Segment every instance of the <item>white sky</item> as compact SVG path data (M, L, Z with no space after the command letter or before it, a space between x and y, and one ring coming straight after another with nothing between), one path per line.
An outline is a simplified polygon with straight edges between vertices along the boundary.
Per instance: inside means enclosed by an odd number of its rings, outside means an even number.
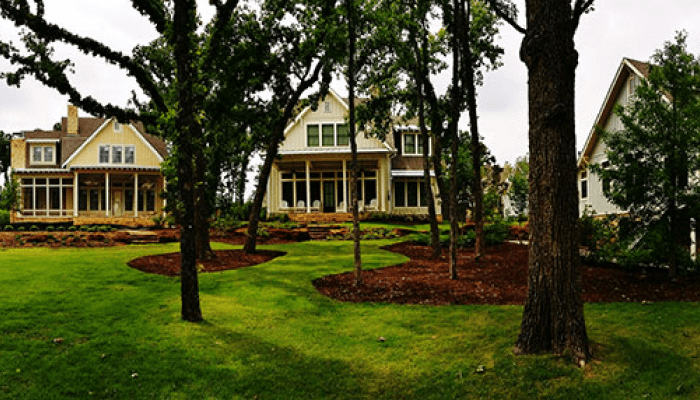
M674 38L676 31L684 29L688 32L690 52L700 55L700 0L596 0L596 11L583 16L575 41L579 56L576 91L577 150L581 150L621 60L624 56L647 62L653 52ZM485 84L479 90L479 124L486 143L501 164L527 154L527 70L518 57L521 36L509 26L503 24L499 41L506 51L503 67L486 75ZM48 19L77 33L95 38L128 54L135 44L146 44L156 36L149 22L132 9L128 0L45 0ZM19 90L0 81L0 131L15 132L36 129L49 129L66 114L67 98L43 86L28 78ZM76 65L74 80L79 89L83 89L99 100L125 106L135 84L122 71L68 50L65 46L58 49L58 54L74 61ZM14 36L15 27L0 19L0 36L5 40ZM211 17L211 10L206 1L200 0L204 17ZM522 15L524 11L524 0L516 0ZM342 83L335 83L334 88L340 92L345 92ZM0 71L7 69L7 62L0 58ZM467 129L467 114L462 117L463 129Z

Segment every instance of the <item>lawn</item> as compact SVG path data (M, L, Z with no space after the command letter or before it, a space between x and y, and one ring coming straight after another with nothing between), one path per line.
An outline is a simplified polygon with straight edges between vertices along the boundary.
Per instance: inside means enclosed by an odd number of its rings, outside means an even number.
M176 245L131 246L94 249L0 249L0 398L25 399L123 398L128 399L422 399L485 398L520 399L546 398L559 399L659 399L700 397L700 308L697 303L587 304L586 317L597 359L581 370L566 359L549 356L515 357L510 350L519 329L521 306L462 306L444 307L338 303L319 295L310 283L313 278L352 269L352 242L310 242L264 247L289 253L261 266L199 276L205 323L191 324L179 320L179 280L128 269L126 261L143 255L177 251ZM404 257L378 249L386 240L363 244L365 267L372 268L399 263Z

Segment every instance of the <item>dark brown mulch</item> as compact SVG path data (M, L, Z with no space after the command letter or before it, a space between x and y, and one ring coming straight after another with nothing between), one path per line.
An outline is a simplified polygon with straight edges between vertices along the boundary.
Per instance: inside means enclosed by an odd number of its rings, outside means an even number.
M225 250L223 251L216 251L216 258L211 260L197 261L197 267L199 272L215 272L242 268L263 263L287 253L281 252L264 250L260 250L254 254L247 254L240 250ZM180 269L181 257L180 253L169 253L157 255L141 257L128 262L128 266L148 273L152 273L170 276L180 276Z
M341 301L354 302L384 302L404 304L429 304L434 305L457 304L523 304L527 293L528 252L526 246L508 243L488 248L481 264L477 266L473 261L471 249L459 250L459 279L455 281L448 279L449 267L447 249L440 259L434 261L426 259L430 252L428 247L405 242L389 246L385 249L408 256L411 260L404 264L363 272L364 284L359 288L354 286L352 273L326 276L313 282L320 293ZM621 302L700 301L700 283L699 279L682 278L673 283L669 281L666 271L658 270L650 271L644 276L638 271L596 267L584 265L582 269L583 300L587 302Z

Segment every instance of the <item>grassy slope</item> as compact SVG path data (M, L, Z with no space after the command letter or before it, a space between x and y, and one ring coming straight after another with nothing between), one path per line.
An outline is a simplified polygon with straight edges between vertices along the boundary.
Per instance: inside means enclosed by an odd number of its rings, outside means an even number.
M352 269L351 242L313 242L272 247L289 253L267 264L236 271L201 275L202 307L207 322L192 325L179 320L179 285L177 279L145 274L128 268L125 263L136 256L177 250L175 245L89 249L0 249L0 398L37 399L68 398L327 399L387 398L406 399L499 398L508 399L557 398L642 398L655 399L700 397L700 309L697 304L595 304L586 306L589 333L596 347L597 360L582 371L561 359L548 356L516 357L510 353L520 322L521 307L481 306L435 307L339 303L320 296L309 282L318 276ZM365 265L369 268L401 262L403 257L377 249L382 242L367 242L363 247ZM474 372L480 364L487 368L484 374ZM63 338L63 343L52 343L53 338Z

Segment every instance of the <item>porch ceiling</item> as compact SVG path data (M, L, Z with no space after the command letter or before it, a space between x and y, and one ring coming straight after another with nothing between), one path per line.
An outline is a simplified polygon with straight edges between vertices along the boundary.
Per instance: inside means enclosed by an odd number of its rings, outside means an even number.
M310 169L316 171L323 170L334 171L343 170L342 161L320 160L322 161L310 161ZM306 170L306 165L304 161L283 161L278 163L278 166L281 171L297 171L302 172ZM358 162L360 169L378 169L378 160L366 159L362 160L358 160ZM349 162L345 165L349 170L350 166Z

